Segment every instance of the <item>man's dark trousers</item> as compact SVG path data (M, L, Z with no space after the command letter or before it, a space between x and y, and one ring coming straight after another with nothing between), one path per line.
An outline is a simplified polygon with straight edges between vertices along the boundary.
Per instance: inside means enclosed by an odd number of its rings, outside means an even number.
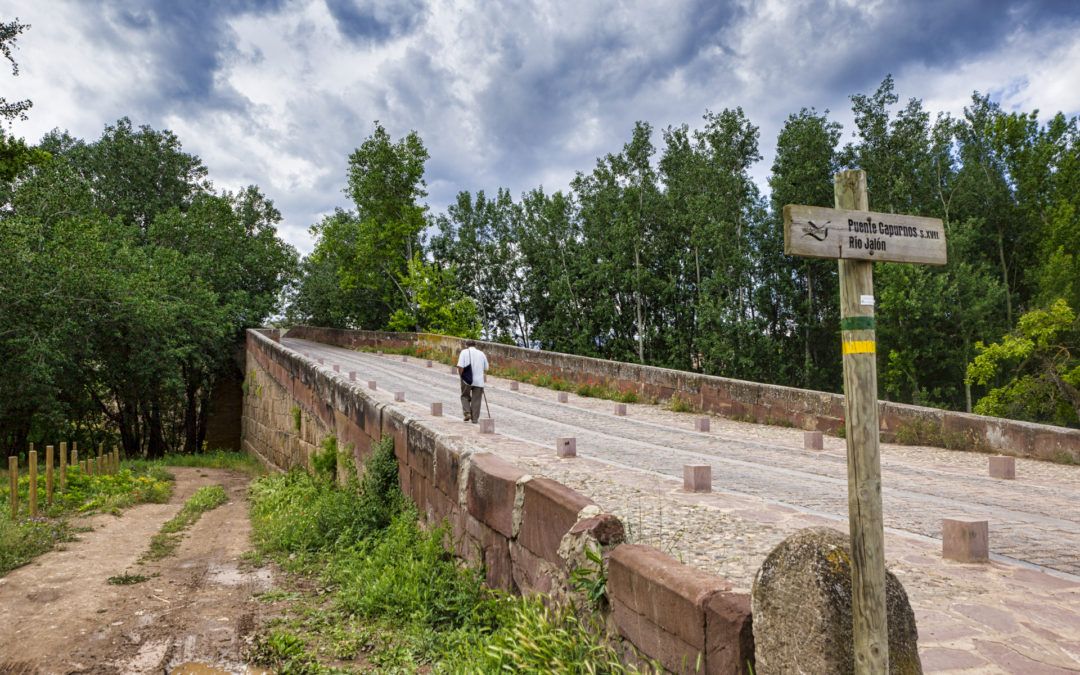
M461 389L461 400L463 412L466 420L470 420L477 425L480 418L481 402L484 390L484 387L475 387L462 380L460 381Z

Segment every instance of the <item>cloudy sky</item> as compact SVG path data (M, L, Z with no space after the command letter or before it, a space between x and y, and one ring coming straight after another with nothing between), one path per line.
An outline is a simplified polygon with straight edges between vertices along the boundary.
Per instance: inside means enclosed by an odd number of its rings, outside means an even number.
M531 2L379 0L0 0L0 18L33 24L18 42L19 77L0 71L5 98L34 100L29 121L16 123L14 131L32 141L56 126L91 140L119 117L177 132L187 150L203 158L217 187L234 189L255 182L283 211L282 236L305 253L313 246L306 228L336 206L350 206L343 192L347 158L380 120L395 138L416 129L431 153L427 174L432 209L442 210L459 190L510 188L514 195L542 184L550 190L565 188L575 171L591 169L596 157L620 149L639 118L659 128L686 123L696 127L704 111L740 106L760 129L763 159L753 173L764 186L777 133L787 115L805 107L830 110L850 136L849 94L872 92L888 72L894 74L900 98L919 97L930 110L959 113L974 90L989 94L1005 108L1080 115L1080 1L917 0L663 0L649 3L593 0Z

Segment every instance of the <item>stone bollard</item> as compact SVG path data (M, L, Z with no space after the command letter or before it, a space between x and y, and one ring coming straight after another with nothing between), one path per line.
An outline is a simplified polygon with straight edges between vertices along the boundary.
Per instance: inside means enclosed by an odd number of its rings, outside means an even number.
M320 365L324 365L324 363L325 363L323 358L318 358L317 360Z
M1015 458L1007 456L995 456L989 458L989 476L993 478L1006 479L1015 479Z
M479 430L481 434L494 434L494 418L483 418L479 420Z
M706 432L710 431L710 419L707 417L702 417L694 419L694 427L696 431L701 432Z
M382 356L383 354L382 350L377 350L376 353L377 356Z
M431 360L427 360L425 364L426 369L427 368L431 368L433 367L433 363Z
M711 465L683 465L684 490L688 492L700 493L711 492L712 485L711 469Z
M960 562L985 562L989 560L988 534L988 522L984 520L952 519L943 519L942 524L943 558Z
M565 392L558 392L557 399L559 403L568 403L568 394Z
M804 431L803 437L804 443L804 449L809 450L823 450L823 433L820 431Z
M408 362L408 356L404 356L404 354L401 358L401 361L404 362Z
M349 371L348 375L350 381L356 381L356 372L354 371Z
M397 402L405 402L405 392L401 391L397 391L399 392L394 392L394 400Z
M452 365L449 368L449 373L453 375L458 375L458 372L456 367Z
M377 382L373 380L367 381L367 385L370 390L376 390L377 388Z
M336 372L340 372L340 367L338 364L334 364L333 367L333 371Z
M519 385L518 381L515 380L510 382L510 390L513 391L519 391Z
M556 452L558 457L563 458L569 458L576 457L576 437L561 437L556 439Z
M617 416L626 416L627 411L626 404L620 403L616 403L614 406L614 414Z
M432 416L443 416L443 406L441 402L432 402L430 410Z

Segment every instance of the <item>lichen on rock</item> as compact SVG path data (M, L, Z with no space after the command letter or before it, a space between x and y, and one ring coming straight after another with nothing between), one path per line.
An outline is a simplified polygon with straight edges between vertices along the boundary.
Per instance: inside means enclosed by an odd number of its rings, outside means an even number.
M852 612L851 551L848 537L830 527L803 529L782 542L769 554L755 577L751 598L756 659L755 671L761 675L773 673L854 673ZM917 675L923 673L917 647L917 630L913 613L902 585L892 573L887 572L886 585L889 655L889 672L894 675Z

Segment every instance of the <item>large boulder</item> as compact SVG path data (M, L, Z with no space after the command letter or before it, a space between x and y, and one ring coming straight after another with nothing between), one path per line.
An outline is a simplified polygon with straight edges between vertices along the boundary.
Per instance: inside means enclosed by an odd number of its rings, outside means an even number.
M852 613L851 551L848 536L830 528L822 527L801 530L784 541L770 553L755 577L751 597L751 605L756 659L755 672L761 675L778 673L835 674L854 673ZM889 653L889 672L895 675L922 674L917 646L917 631L914 615L903 587L893 574L887 572L886 593Z

